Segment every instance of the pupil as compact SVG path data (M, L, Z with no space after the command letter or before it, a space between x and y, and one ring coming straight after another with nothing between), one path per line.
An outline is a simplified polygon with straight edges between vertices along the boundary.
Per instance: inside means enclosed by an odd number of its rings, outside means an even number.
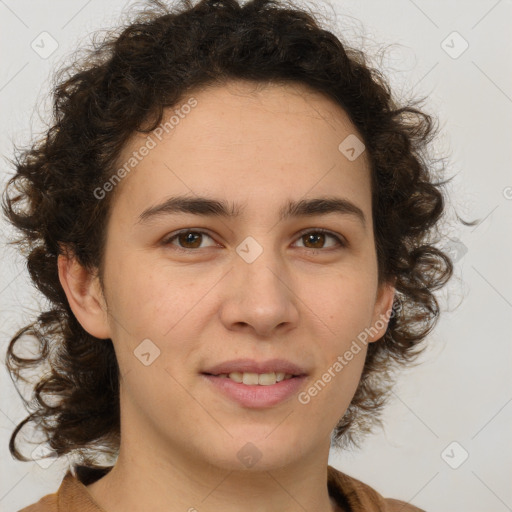
M306 243L311 243L314 245L320 243L320 247L322 244L324 235L320 233L318 234L312 234L306 235L308 242ZM192 233L190 232L183 235L185 240L184 241L185 244L191 243L192 244L199 239L200 235L196 233ZM315 243L315 239L317 240Z
M308 237L309 241L313 240L311 239L319 238L321 242L323 236L325 235L321 234L309 234ZM312 243L314 244L315 242L313 241Z
M199 236L199 234L189 233L183 235L185 239L184 244L192 243L193 245L194 241L193 239L196 238L196 240Z

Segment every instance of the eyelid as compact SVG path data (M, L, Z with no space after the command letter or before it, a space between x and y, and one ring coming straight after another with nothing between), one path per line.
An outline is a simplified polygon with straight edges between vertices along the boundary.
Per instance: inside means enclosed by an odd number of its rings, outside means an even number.
M340 234L324 228L306 228L297 234L297 238L301 239L300 238L306 234L311 233L320 233L328 235L332 237L339 243L340 247L347 247L348 243L345 237ZM328 251L325 249L317 249L323 251Z
M161 243L165 246L168 245L173 245L171 242L181 234L190 232L192 233L206 235L214 241L214 238L208 231L202 228L185 228L173 232L163 238ZM196 252L200 249L188 249L177 246L173 246L177 251L190 252Z
M328 235L335 239L339 245L337 248L346 248L348 245L346 238L342 235L324 228L316 228L307 228L301 231L296 235L296 239L300 239L303 236L309 233L320 233ZM162 240L162 245L173 245L171 242L178 236L183 233L187 233L192 232L192 233L206 235L214 241L214 238L208 231L203 228L185 228L171 233ZM191 249L183 248L178 246L174 246L174 249L180 252L188 252L186 253L198 252L201 248ZM311 250L315 250L323 252L328 252L329 250L337 249L336 248L318 249L309 249Z

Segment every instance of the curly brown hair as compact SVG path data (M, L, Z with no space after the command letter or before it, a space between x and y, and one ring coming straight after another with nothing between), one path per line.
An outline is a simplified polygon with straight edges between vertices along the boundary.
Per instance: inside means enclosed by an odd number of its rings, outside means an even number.
M454 271L450 257L435 245L445 207L445 190L438 165L428 149L438 129L434 118L418 108L424 100L399 104L382 73L369 65L367 57L324 28L310 11L278 0L252 0L241 5L235 0L202 0L195 6L188 0L173 8L153 0L128 24L112 31L54 77L52 125L42 137L25 150L17 150L11 162L16 169L2 197L4 214L23 236L11 242L26 249L28 270L33 281L52 306L15 334L8 347L6 362L11 377L17 386L23 371L49 365L49 374L39 371L27 417L17 425L10 438L9 449L18 460L29 460L18 451L15 440L23 426L32 421L44 434L55 455L78 454L87 468L99 467L96 456L102 451L115 457L120 445L119 371L111 339L101 341L84 330L72 312L58 277L57 256L70 250L85 268L98 271L101 282L105 230L114 192L99 201L94 192L114 174L122 148L134 132L149 133L161 123L164 108L175 106L183 97L196 89L237 79L263 83L292 83L306 85L324 94L342 107L362 136L371 165L373 220L380 282L395 279L395 312L382 339L369 345L361 379L352 402L334 430L332 440L337 447L359 446L360 439L380 423L379 413L389 397L394 379L392 370L411 364L426 346L421 344L437 322L440 308L434 292L446 284ZM15 352L15 344L29 334L39 344L37 357L23 357Z

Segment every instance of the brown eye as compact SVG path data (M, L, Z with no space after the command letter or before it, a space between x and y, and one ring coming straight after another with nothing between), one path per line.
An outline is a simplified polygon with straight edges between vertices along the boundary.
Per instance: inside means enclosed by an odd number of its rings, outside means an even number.
M201 248L201 242L203 241L203 237L208 237L206 238L212 239L208 234L202 231L185 230L175 234L168 238L163 241L163 245L175 245L178 250L192 250ZM172 243L176 240L178 243L176 244Z
M304 248L316 250L339 248L346 247L346 243L342 237L323 229L317 229L304 232L299 236L299 240L303 240ZM172 245L178 251L190 252L202 248L201 243L207 238L213 241L212 237L204 231L187 229L173 234L169 237L162 241L163 245ZM337 243L325 247L326 242L329 238Z
M177 239L182 247L184 243L186 248L196 248L200 245L202 234L193 232L180 233L182 234L177 235ZM188 244L192 244L192 247L188 246Z
M301 234L300 239L304 241L306 248L317 249L325 249L324 245L326 241L326 239L330 238L336 241L338 246L345 247L346 244L344 242L338 235L322 229L315 230L311 230L307 232Z

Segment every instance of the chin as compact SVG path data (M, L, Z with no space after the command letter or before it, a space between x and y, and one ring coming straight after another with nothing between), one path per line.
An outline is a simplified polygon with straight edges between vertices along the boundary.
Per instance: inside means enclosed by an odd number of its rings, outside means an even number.
M278 436L277 431L280 427L276 424L271 428L251 429L250 433L242 429L237 433L230 431L233 437L228 439L225 435L224 445L210 452L210 458L213 454L212 465L230 471L265 471L279 469L289 464L295 463L300 456L300 450L296 449L299 443L283 426L283 430Z

